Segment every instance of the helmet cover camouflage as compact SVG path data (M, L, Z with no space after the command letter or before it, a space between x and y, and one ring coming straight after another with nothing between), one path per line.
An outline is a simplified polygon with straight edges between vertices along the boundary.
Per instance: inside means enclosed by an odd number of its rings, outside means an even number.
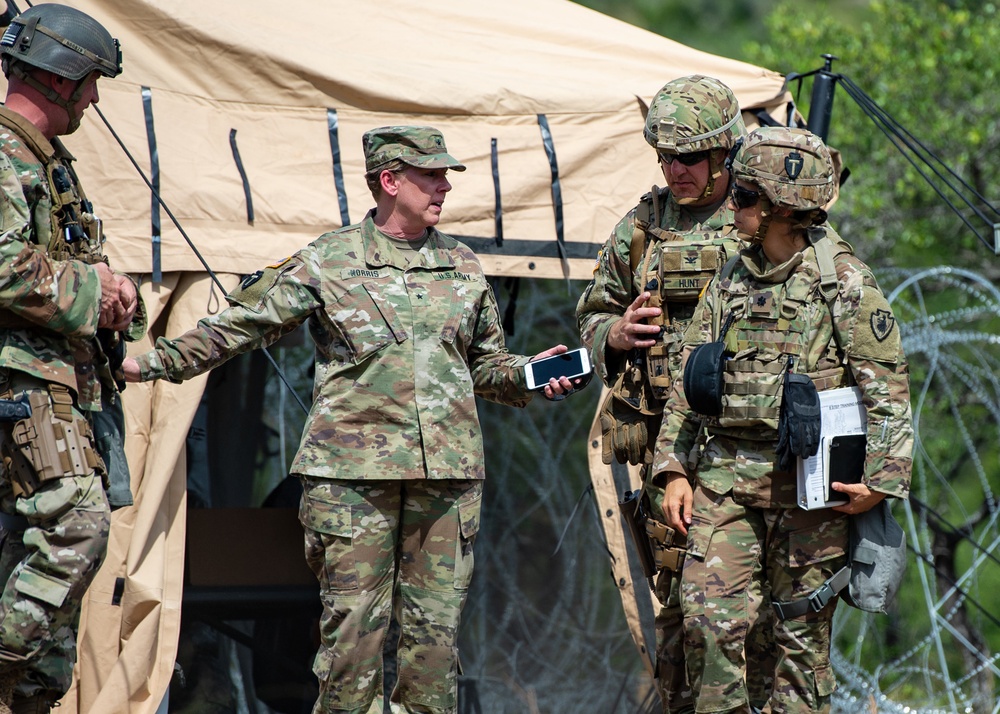
M819 137L804 129L783 127L761 127L750 133L742 144L733 152L730 169L736 179L755 184L762 189L773 204L785 206L794 210L810 210L823 208L833 200L836 194L836 175L830 151Z
M53 4L34 5L13 19L0 40L0 54L6 59L14 59L71 80L81 80L95 70L108 77L115 77L122 72L120 45L101 24L88 15L69 6Z
M731 89L717 79L700 75L693 75L672 80L662 87L653 99L648 112L643 134L646 141L654 148L677 153L691 153L718 148L730 150L739 138L747 134L738 103Z
M370 173L396 159L414 167L431 169L446 168L463 171L467 168L448 153L441 132L431 127L407 126L388 126L370 130L364 134L362 140L366 164L366 173Z

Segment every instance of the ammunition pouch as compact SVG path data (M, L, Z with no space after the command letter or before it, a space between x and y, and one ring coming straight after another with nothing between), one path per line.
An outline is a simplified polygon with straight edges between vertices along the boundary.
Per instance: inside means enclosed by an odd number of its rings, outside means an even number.
M718 244L708 241L687 241L679 234L659 230L660 241L657 247L659 258L655 275L645 275L646 289L652 294L647 306L661 308L661 315L650 323L662 327L656 344L646 350L647 376L655 397L664 402L669 395L672 379L680 370L683 332L703 289L722 265L723 251Z
M602 432L602 461L609 465L613 460L634 465L651 463L655 441L662 416L662 406L656 402L651 393L640 368L630 364L621 373L601 406L599 414Z
M93 435L88 421L72 408L72 396L63 385L50 384L47 388L33 389L26 391L32 414L28 418L3 426L5 433L2 448L2 456L15 496L29 497L44 483L50 480L74 476L84 476L94 471L106 476L104 466L93 446Z
M776 430L778 426L784 376L787 361L784 355L743 356L739 354L723 361L723 385L722 408L717 422L723 427L755 427Z

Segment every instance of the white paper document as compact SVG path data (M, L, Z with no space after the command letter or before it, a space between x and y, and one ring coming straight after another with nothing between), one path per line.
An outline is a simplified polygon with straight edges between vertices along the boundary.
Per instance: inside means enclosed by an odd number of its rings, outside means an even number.
M836 437L851 436L864 436L866 432L866 413L862 402L860 389L856 387L847 387L819 392L821 415L821 431L819 447L815 456L797 459L797 470L798 502L800 507L807 510L823 508L846 503L846 498L829 499L831 448ZM853 444L864 444L854 439ZM837 478L835 473L833 481L842 480Z

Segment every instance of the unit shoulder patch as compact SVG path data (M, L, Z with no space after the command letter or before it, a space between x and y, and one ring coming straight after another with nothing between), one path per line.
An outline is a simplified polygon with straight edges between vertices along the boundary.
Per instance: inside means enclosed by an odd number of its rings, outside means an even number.
M884 295L876 288L865 286L862 291L857 318L854 328L851 351L854 356L886 363L895 363L899 360L901 342L898 324Z

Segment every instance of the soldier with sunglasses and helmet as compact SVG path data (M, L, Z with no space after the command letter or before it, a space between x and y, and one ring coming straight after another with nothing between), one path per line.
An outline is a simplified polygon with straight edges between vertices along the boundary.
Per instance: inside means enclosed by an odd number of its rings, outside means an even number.
M681 339L706 284L741 247L727 201L733 180L725 164L728 153L746 133L739 105L731 89L715 78L697 75L671 80L658 91L649 109L642 135L655 151L667 188L654 187L620 220L598 256L592 280L578 302L577 317L583 343L591 348L595 370L611 389L601 409L604 461L641 465L642 495L634 503L649 516L645 521L653 563L654 591L662 607L656 617L656 683L665 711L671 714L694 712L690 689L686 680L678 582L684 555L684 537L656 520L662 507L664 482L651 479L649 468L665 402L681 367ZM767 671L771 648L763 627L753 630L762 634L750 659L763 663L760 671ZM766 701L770 683L751 676L749 685L761 702ZM753 605L756 610L767 594L756 592Z
M786 714L829 713L836 684L830 657L833 614L845 586L840 577L849 572L849 518L887 507L884 498L905 498L909 488L913 442L907 364L895 318L871 271L827 223L826 208L837 194L837 175L831 154L821 139L802 128L768 127L755 130L733 151L729 164L734 181L730 203L738 230L751 244L709 284L684 338L684 377L674 382L650 470L666 481L665 509L668 525L688 535L681 587L688 672L698 712L745 713L755 694L744 687L747 601L763 588L770 593L776 658L768 710ZM857 462L859 482L853 484L827 453L836 506L806 510L797 487L797 458L814 455L819 447L821 394L844 387L857 388L866 416L866 435ZM692 444L707 437L700 460L691 463Z

